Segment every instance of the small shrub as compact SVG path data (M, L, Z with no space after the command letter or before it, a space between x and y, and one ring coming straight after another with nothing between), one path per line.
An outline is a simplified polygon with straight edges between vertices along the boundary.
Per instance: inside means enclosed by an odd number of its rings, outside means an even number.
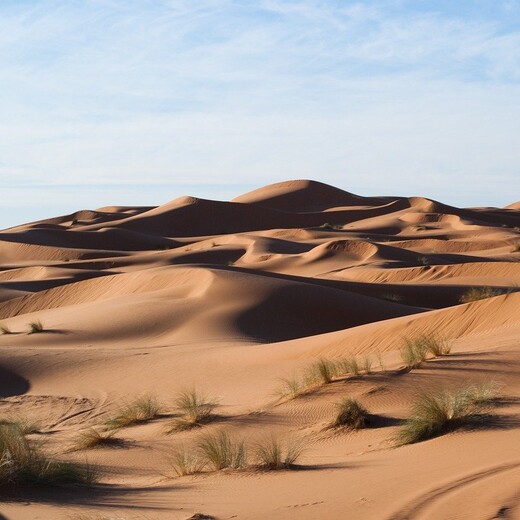
M184 391L180 393L175 402L182 415L171 423L170 432L175 431L180 431L198 427L210 421L213 417L213 412L217 405L216 401L207 398L194 389L189 391Z
M472 287L465 291L461 297L460 296L459 302L463 304L488 298L500 295L502 293L497 290L490 287Z
M157 400L153 397L149 396L145 396L138 399L131 404L125 407L115 416L109 419L106 423L107 428L112 429L118 429L140 423L146 422L156 418L159 414L160 409Z
M351 358L343 359L337 362L336 368L338 375L351 375L356 376L360 374L361 369L357 358L353 357Z
M272 436L256 443L254 453L258 468L265 470L274 470L289 469L293 467L301 455L304 450L302 442L296 441L289 442L284 445L276 437Z
M44 331L44 327L41 321L38 320L38 321L31 322L29 325L30 330L29 331L30 334L39 333L45 332Z
M45 486L60 485L84 485L93 483L96 479L96 474L91 468L72 463L56 461L49 459L42 454L40 450L25 437L21 428L15 424L0 424L0 486L27 485L41 485Z
M294 399L299 396L304 394L306 390L300 379L296 377L290 378L285 378L281 380L281 387L277 394L283 399Z
M201 461L205 465L210 465L217 471L228 468L237 469L245 467L247 463L246 447L243 441L233 441L225 431L220 432L202 437L197 446Z
M80 433L74 444L74 449L75 451L91 449L95 448L108 447L117 445L117 440L113 438L114 432L100 432L94 428L90 428Z
M514 244L513 244L511 252L520 252L520 241L519 241Z
M403 346L400 350L401 357L406 367L410 369L419 367L423 361L427 359L428 352L428 348L424 341L420 338L413 340L406 338Z
M424 394L417 397L413 404L410 416L401 428L397 436L398 444L408 444L417 442L437 436L445 432L462 427L479 417L491 403L495 395L493 387L488 385L464 387L453 392L444 391L428 395Z
M430 265L430 261L428 257L424 256L422 256L417 258L418 263L423 266L428 266Z
M174 451L170 460L173 470L177 476L183 476L202 472L207 463L207 462L202 461L198 452L188 448L182 447Z
M367 410L354 399L350 398L346 398L336 405L338 410L336 418L332 425L334 427L338 427L345 426L354 429L360 429L366 427L369 415Z

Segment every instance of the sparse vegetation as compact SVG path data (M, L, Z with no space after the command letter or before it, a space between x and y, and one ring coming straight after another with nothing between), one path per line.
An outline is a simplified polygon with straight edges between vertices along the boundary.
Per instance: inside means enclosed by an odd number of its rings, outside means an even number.
M291 441L284 444L273 435L257 442L255 446L254 453L258 468L265 470L274 470L289 469L293 467L301 455L304 450L303 442L299 441Z
M96 479L96 475L92 468L72 463L52 460L46 457L39 448L27 439L19 425L13 424L0 424L0 486L39 485L45 486L70 485L85 485L93 483Z
M174 471L177 476L184 476L202 472L207 462L201 461L200 454L195 450L184 447L176 449L172 454L170 461Z
M428 257L424 256L422 256L417 258L418 263L423 266L428 266L430 265L430 261Z
M500 291L492 288L482 286L484 287L473 287L466 290L460 298L459 301L461 303L467 303L484 299L500 295L501 293Z
M462 427L479 418L492 402L496 394L493 384L486 385L468 386L459 389L453 392L443 391L431 394L423 394L417 397L413 404L410 416L401 428L397 436L398 444L408 444L417 442L437 436L445 432Z
M427 351L436 357L447 356L451 351L451 343L447 339L432 334L428 335L420 336L419 341L423 342Z
M400 350L401 357L406 367L410 369L417 368L427 359L428 353L428 346L421 337L420 338L414 339L404 338L404 344Z
M386 369L384 362L382 353L380 352L376 352L376 355L379 366L381 371L384 372Z
M517 241L517 242L513 244L511 252L520 252L520 241Z
M84 450L103 447L114 446L117 444L117 440L113 438L115 432L101 432L92 427L81 432L74 444L73 450Z
M10 328L6 325L0 324L0 333L3 334L11 334L13 333Z
M371 373L372 365L372 360L370 356L365 356L362 361L361 368L364 373L365 371L365 374L369 374Z
M6 418L0 419L0 426L6 425L10 425L15 426L20 430L23 435L27 435L37 433L39 432L39 425L25 417L8 417Z
M29 325L29 333L31 334L44 332L44 326L40 320L32 322Z
M335 375L336 370L335 369L334 363L328 360L321 358L310 367L309 372L310 380L313 380L322 384L327 384L331 383Z
M217 406L217 400L209 399L195 389L186 391L180 393L175 402L176 406L181 412L181 416L173 420L170 425L169 432L185 430L201 426L214 418L213 412Z
M203 436L197 446L200 455L200 459L204 466L209 465L216 471L229 468L233 469L237 469L245 467L247 463L246 447L243 441L233 441L225 431L219 431L219 432Z
M140 423L146 422L156 418L159 414L160 409L157 400L151 396L144 396L123 408L118 414L108 420L106 423L107 429L118 429Z
M360 429L366 427L369 415L368 411L354 399L350 398L345 398L339 403L337 405L338 412L335 421L332 423L332 427L346 427L354 429Z

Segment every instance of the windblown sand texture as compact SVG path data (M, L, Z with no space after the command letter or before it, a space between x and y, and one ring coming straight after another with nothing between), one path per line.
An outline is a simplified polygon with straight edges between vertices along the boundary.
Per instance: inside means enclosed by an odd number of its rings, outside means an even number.
M520 518L520 202L504 208L458 208L420 197L362 197L314 181L290 181L263 187L225 203L184 196L158 207L105 207L18 226L0 232L0 323L13 333L0 335L0 417L25 416L40 426L30 437L58 459L88 463L99 470L99 483L91 489L58 488L1 490L0 519L187 519L199 512L221 519L471 519ZM251 444L270 435L304 442L305 448L296 468L279 471L229 470L177 477L171 466L171 453L181 446L192 446L204 435L222 430ZM502 403L483 424L410 445L397 447L394 438L416 394L491 381L498 387ZM143 395L155 396L162 408L159 418L116 431L117 445L78 451L67 451L80 432L90 427L99 428L124 405ZM280 398L281 379L298 375L317 359L335 360L354 356L372 359L372 373L340 378L292 401ZM193 388L219 400L215 420L197 428L167 434L167 426L176 415L175 398L180 391ZM405 370L399 351L405 338L434 333L452 341L450 355L428 360L415 370ZM374 415L369 428L357 431L327 429L335 415L335 403L346 397L354 397ZM495 296L460 304L461 296L471 287L493 287ZM43 333L27 334L30 322L41 321Z

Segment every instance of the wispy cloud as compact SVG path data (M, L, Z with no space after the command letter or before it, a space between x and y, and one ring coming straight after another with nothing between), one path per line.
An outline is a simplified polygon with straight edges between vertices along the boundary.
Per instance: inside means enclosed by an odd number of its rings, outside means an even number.
M505 203L517 178L520 153L514 141L519 129L520 13L517 2L454 2L442 1L431 3L400 0L361 2L310 0L263 0L259 2L224 0L162 0L150 1L94 0L75 2L12 0L0 4L0 177L15 182L43 182L56 186L73 182L80 184L162 184L233 183L245 177L257 184L293 177L312 177L363 193L393 190L447 198L446 185L464 188L476 177L481 188L473 193L483 203ZM503 187L494 180L497 174L505 181Z

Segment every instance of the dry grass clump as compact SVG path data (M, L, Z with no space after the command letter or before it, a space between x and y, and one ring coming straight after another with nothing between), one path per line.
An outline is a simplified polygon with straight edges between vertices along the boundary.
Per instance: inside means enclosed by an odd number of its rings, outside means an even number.
M0 333L3 334L7 335L9 334L13 334L13 333L10 328L6 325L4 325L0 324Z
M397 436L398 444L410 444L434 437L448 431L463 427L478 418L492 403L496 395L495 386L491 384L474 386L466 386L453 392L443 391L432 394L425 394L418 396L412 406L411 414L401 428Z
M405 338L403 347L400 350L401 357L406 367L410 369L417 368L427 359L428 353L428 348L424 341L420 338L414 339Z
M23 435L27 435L37 433L41 430L38 424L30 420L26 417L8 417L6 418L0 419L0 426L6 425L9 426L9 425L16 426L20 430Z
M209 399L194 389L181 392L175 400L176 407L181 411L181 417L175 419L170 425L169 432L177 431L181 431L201 426L206 423L211 421L214 417L213 412L218 405L217 401L213 399Z
M459 302L463 304L500 295L501 292L497 290L490 287L473 287L466 290L460 298Z
M451 351L451 343L447 339L431 334L433 335L425 335L418 339L423 342L428 352L434 356L439 357L448 355Z
M117 440L113 438L115 432L101 432L93 428L89 428L81 432L80 433L74 444L73 450L75 451L114 446L118 444Z
M361 367L362 371L366 374L371 374L372 364L373 362L370 356L365 356L362 360Z
M517 242L513 244L511 252L520 252L520 241Z
M334 427L346 427L354 429L359 429L364 428L367 426L369 415L368 411L356 400L351 398L345 398L335 406L337 406L338 412L335 420L331 426Z
M277 437L272 436L257 442L255 446L254 453L258 468L264 470L272 470L291 469L304 451L304 447L302 441L291 441L283 444Z
M40 333L44 332L44 326L42 322L38 320L38 321L31 322L29 325L29 334Z
M72 463L51 460L44 456L40 449L26 438L21 429L16 423L10 424L0 424L0 486L37 485L45 486L68 485L85 485L93 483L96 479L96 475L91 468Z
M108 429L118 429L136 424L147 422L155 418L159 415L160 409L159 405L155 397L151 396L142 396L132 403L121 409L119 413L107 421L106 425Z
M219 432L203 436L197 445L198 452L203 465L202 467L210 466L216 471L227 469L237 469L244 468L247 464L247 455L244 441L234 441L224 430Z
M192 448L187 448L184 446L177 449L173 452L170 462L174 471L177 476L184 476L199 473L203 470L207 463L208 462L202 460L199 453Z
M331 361L321 358L310 366L308 370L308 381L314 381L320 384L327 384L331 383L337 372L335 364Z

